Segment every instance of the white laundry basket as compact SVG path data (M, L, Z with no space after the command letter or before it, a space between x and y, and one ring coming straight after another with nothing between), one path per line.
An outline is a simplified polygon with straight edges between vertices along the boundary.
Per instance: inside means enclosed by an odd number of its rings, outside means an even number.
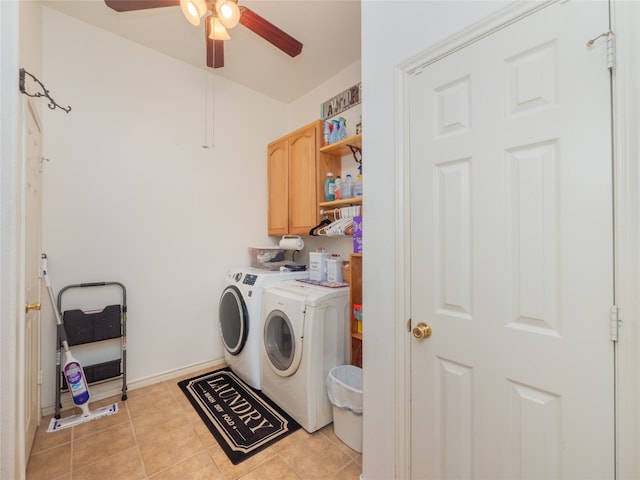
M362 369L352 365L335 366L329 373L326 380L327 392L333 408L333 417L334 431L337 437L354 450L361 453L362 449Z

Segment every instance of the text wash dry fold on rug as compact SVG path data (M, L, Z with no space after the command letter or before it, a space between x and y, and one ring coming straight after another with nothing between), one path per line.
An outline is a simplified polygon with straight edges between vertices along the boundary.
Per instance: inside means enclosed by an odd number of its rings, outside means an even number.
M226 368L190 379L181 381L178 384L231 461L235 465L300 428L295 421L259 391L254 390L243 383L230 369Z
M225 381L220 378L215 378L206 382L214 391L218 393L219 398L228 405L231 410L238 415L237 417L254 435L257 430L264 428L274 429L274 425L266 418L233 387L229 382ZM222 417L230 426L234 427L234 420L228 413L223 413L223 408L208 391L204 391L204 395L218 412L222 413Z

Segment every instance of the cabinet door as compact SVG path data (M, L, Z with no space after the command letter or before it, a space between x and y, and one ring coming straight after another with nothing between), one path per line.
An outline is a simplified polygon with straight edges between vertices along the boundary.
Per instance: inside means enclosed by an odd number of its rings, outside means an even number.
M289 233L288 229L289 181L288 171L289 155L289 145L287 139L269 144L268 151L268 163L267 167L268 177L268 235L284 235Z
M309 127L299 130L290 137L288 142L289 154L289 234L307 235L311 229L318 224L318 213L316 200L317 196L316 153L317 132L316 125L310 125Z

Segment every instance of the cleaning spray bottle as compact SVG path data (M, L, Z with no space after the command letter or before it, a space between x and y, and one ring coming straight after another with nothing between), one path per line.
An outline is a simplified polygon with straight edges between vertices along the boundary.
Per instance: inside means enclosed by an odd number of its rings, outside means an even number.
M73 402L77 406L79 406L82 410L83 415L89 415L90 411L88 407L90 396L83 369L80 363L72 356L71 352L67 352L65 356L66 360L63 369L64 375L70 390Z

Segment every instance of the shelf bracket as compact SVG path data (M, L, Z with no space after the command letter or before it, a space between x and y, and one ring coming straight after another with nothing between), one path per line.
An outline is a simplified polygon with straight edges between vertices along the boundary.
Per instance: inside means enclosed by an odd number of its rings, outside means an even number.
M351 151L355 161L360 165L359 169L361 170L362 155L362 149L353 145L348 144L347 146L348 146Z

